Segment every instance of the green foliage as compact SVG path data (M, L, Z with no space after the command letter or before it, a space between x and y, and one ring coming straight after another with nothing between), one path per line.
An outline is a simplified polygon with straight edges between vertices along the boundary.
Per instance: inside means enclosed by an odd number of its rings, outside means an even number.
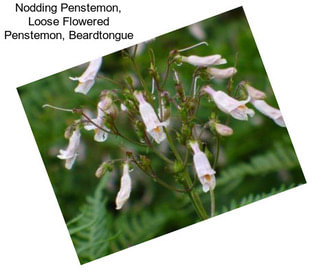
M223 206L220 211L219 210L216 214L218 215L222 213L230 211L234 209L239 208L246 205L254 202L268 197L284 191L294 187L294 185L287 186L283 184L278 188L272 188L272 190L268 193L263 193L255 195L256 194L249 194L249 195L242 198L238 203L236 199L234 199L230 202L229 206Z
M248 162L242 162L218 171L220 175L217 179L217 185L214 191L216 202L216 214L223 213L225 209L228 211L258 200L291 188L300 184L303 182L303 177L294 177L294 172L299 170L299 163L296 155L291 145L287 144L287 146L284 141L274 144L273 148L263 153L252 156ZM202 190L198 182L198 192L206 209L210 206L210 199ZM195 213L191 205L189 199L183 197L183 208L188 214ZM283 184L279 181L270 179L274 176L285 173L288 172Z
M110 233L108 225L111 217L108 213L106 207L107 197L103 194L110 174L106 174L100 181L92 197L88 197L86 203L81 207L81 211L78 216L67 223L68 228L77 252L80 262L84 263L101 257L107 255L109 247L109 238L111 239L112 235Z
M299 163L296 154L291 146L286 146L282 143L276 143L273 149L262 154L252 157L248 163L244 162L239 163L227 168L227 169L222 170L220 176L217 180L217 187L226 186L225 192L229 192L235 188L246 176L259 176L282 170L295 169L293 168L299 167Z
M114 222L114 230L119 233L115 239L111 241L111 245L112 253L129 247L140 243L148 240L159 235L165 225L172 216L172 212L168 209L168 212L166 209L162 210L160 208L156 211L147 211L143 210L139 212L134 213L130 213L119 216Z
M82 264L88 262L106 255L148 240L159 235L173 214L171 209L162 207L155 211L148 210L125 213L114 218L107 210L106 204L107 200L105 193L107 182L109 178L109 174L105 174L97 186L93 195L87 198L86 202L80 209L80 214L76 217L67 223L68 228L77 252L79 259Z

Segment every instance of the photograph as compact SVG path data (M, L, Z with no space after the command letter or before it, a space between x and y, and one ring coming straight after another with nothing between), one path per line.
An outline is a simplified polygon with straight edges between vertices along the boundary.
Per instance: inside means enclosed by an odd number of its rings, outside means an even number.
M280 109L243 9L240 7L140 43L111 54L97 57L79 65L17 88L22 104L49 177L44 182L50 181L80 262L84 264L130 247L298 186L306 182Z

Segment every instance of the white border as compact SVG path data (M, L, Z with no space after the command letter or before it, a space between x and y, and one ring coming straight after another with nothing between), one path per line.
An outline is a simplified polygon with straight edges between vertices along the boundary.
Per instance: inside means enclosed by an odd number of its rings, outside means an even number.
M1 182L0 193L1 218L0 243L1 253L0 270L9 270L169 270L322 270L323 264L321 257L323 240L322 235L323 224L322 219L322 127L321 112L323 96L322 85L322 11L319 1L225 1L203 0L190 2L176 1L117 1L124 11L111 30L132 31L137 35L134 41L115 43L106 41L78 43L67 41L63 44L52 42L3 41L3 31L5 27L19 29L26 18L13 15L13 1L2 1L0 10L1 60L1 155L2 159L0 175ZM84 265L80 266L34 139L16 91L16 87L124 47L176 29L242 5L245 10L260 52L307 180L308 184L189 227Z

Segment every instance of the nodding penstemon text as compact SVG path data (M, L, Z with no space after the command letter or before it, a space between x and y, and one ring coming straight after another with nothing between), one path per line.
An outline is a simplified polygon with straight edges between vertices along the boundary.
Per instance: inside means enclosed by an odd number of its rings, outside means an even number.
M119 6L115 4L76 4L64 3L49 5L51 4L37 3L30 4L20 3L15 3L14 11L21 16L21 14L26 15L26 26L30 29L22 31L18 31L7 29L4 32L4 38L9 40L34 39L40 40L44 39L57 40L65 40L65 38L72 40L97 39L112 40L118 41L128 39L133 39L134 35L132 32L110 32L106 30L110 25L112 20L115 19L118 14L121 14L121 10ZM61 29L57 31L52 31L58 26L75 27L75 29L68 28L64 33ZM56 13L64 15L55 17ZM91 27L95 27L95 31L91 31ZM46 29L46 31L36 31L41 30Z

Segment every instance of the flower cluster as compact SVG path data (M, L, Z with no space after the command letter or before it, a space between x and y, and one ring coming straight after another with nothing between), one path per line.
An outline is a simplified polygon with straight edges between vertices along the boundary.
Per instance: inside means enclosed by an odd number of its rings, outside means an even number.
M129 199L132 186L129 168L133 167L143 171L147 175L158 183L171 190L188 193L201 218L205 218L201 202L195 192L190 172L191 165L202 186L202 191L212 193L216 185L216 168L220 150L219 146L214 154L205 153L204 148L208 143L203 141L202 135L205 129L209 129L215 136L215 141L219 144L219 138L232 136L234 132L229 123L230 117L239 121L247 121L255 115L255 111L249 107L249 103L261 113L270 118L279 126L285 126L280 110L271 106L265 101L267 97L264 92L253 87L248 83L243 81L238 84L236 90L232 90L233 78L237 71L236 67L218 68L214 66L225 65L228 61L219 54L207 56L186 55L181 54L195 46L184 49L171 51L167 63L167 70L162 77L157 69L154 57L150 54L151 60L150 66L147 71L152 80L152 88L148 88L137 68L135 55L137 51L137 46L123 54L130 59L134 66L140 86L135 88L131 80L127 78L124 82L116 83L117 89L101 91L97 104L96 115L81 109L69 110L82 116L68 130L67 136L69 143L66 150L61 150L57 157L65 160L65 168L71 169L76 159L81 137L81 129L94 132L94 140L98 142L104 142L108 140L110 135L119 137L131 144L145 147L145 151L156 155L168 166L178 182L171 185L158 175L154 169L148 157L142 154L137 155L133 150L125 152L124 158L103 162L94 173L98 178L102 177L108 170L112 170L115 163L122 162L122 174L120 184L120 189L116 197L116 209L121 209ZM80 82L74 91L86 95L95 83L102 61L102 57L90 62L84 73L79 77L69 77ZM172 64L183 64L190 65L195 69L192 75L192 88L189 90L183 86L179 74L179 69ZM137 137L130 137L117 127L116 120L119 114L127 117L130 121L128 130L131 126ZM211 102L213 112L205 123L199 123L197 116L199 110L204 110L201 105L201 100L206 97L211 99L204 99L204 103ZM216 86L217 82L229 79L228 90L219 90ZM175 88L168 86L170 70L174 72ZM227 120L224 125L220 120L223 113ZM208 83L197 85L197 79L204 80ZM184 189L177 188L180 183Z

